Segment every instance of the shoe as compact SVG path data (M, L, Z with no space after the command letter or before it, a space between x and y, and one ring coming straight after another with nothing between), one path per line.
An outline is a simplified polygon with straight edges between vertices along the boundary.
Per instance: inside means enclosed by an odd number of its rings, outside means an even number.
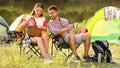
M88 56L83 56L84 61L87 62L91 62L92 61L92 57Z
M51 64L52 62L52 61L51 57L47 54L44 58L44 63L47 64Z
M73 62L80 62L80 57L79 56L75 56L73 60Z

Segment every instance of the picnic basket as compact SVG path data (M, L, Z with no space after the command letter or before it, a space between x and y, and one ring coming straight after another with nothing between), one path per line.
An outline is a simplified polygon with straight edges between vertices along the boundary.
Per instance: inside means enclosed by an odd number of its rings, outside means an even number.
M42 30L39 28L37 26L34 18L32 18L30 19L33 24L33 26L27 26L27 32L29 36L37 36L37 37L41 36L41 34Z

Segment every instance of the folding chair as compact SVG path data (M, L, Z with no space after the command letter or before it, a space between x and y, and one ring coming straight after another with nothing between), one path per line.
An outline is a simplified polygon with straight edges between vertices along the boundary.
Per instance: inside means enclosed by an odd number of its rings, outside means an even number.
M22 36L22 32L18 31L12 31L8 30L7 33L8 34L8 38L6 42L10 44L10 42L17 41L18 40L17 36L23 37Z
M36 46L38 45L31 42L29 45L25 46L24 45L22 42L25 37L25 36L21 39L20 46L20 54L24 52L25 54L26 55L30 53L34 53L32 54L30 54L27 59L28 60L35 55L39 58L41 58L41 53L39 52L39 48Z
M8 31L8 37L10 41L13 41L17 39L17 35L16 31Z
M53 54L53 45L57 51L61 51L64 55L65 56L66 56L65 60L64 61L65 63L68 59L69 58L72 56L72 50L71 52L67 54L65 52L64 53L62 49L68 49L68 53L70 49L69 43L68 45L65 41L61 43L58 38L61 36L57 35L59 36L55 36L52 34L50 34L50 36L52 39L51 54L52 56ZM78 45L78 43L76 48L78 48L80 45Z

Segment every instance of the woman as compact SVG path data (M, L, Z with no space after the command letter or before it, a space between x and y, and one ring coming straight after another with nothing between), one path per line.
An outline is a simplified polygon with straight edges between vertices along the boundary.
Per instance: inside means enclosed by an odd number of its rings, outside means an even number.
M44 59L44 62L47 63L52 63L52 61L49 55L48 54L48 48L49 42L48 37L46 32L47 30L47 24L45 19L43 15L43 7L41 3L36 3L30 15L26 17L23 23L21 24L19 28L20 30L24 29L24 28L29 26L34 25L30 20L32 19L30 18L34 19L37 26L41 31L42 29L42 35L37 37L38 36L31 36L30 38L32 42L37 44L41 52Z

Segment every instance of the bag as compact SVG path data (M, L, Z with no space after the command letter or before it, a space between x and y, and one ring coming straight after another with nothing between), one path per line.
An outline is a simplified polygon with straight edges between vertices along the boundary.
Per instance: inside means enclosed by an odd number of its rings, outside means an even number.
M88 29L84 28L79 30L78 29L77 34L86 33L88 32Z
M33 26L27 26L27 32L29 36L33 36L40 37L42 33L40 32L42 32L40 28L37 27L36 23L34 18L32 18L30 19L33 24Z
M112 60L112 56L111 52L109 48L109 44L107 40L97 40L94 42L92 42L92 47L94 51L95 55L94 54L93 59L96 63L98 60L98 54L101 54L101 59L100 57L101 61L101 62L105 62L104 61L108 63Z

